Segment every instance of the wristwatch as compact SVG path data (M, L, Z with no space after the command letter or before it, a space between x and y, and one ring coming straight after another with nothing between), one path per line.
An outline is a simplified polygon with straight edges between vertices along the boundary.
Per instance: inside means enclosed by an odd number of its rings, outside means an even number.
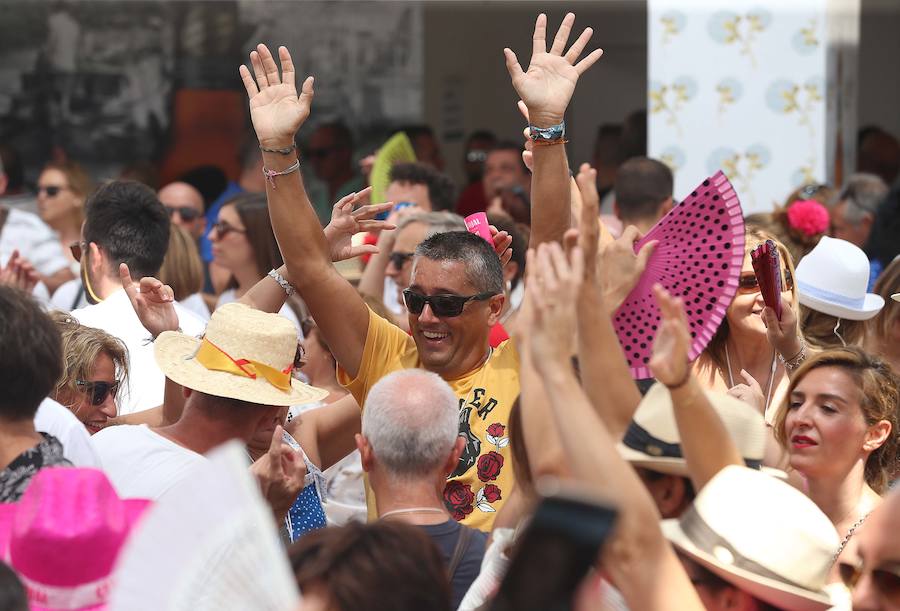
M529 125L529 131L530 137L533 141L545 143L565 139L565 123L564 119L561 123L547 128L542 128L531 125Z

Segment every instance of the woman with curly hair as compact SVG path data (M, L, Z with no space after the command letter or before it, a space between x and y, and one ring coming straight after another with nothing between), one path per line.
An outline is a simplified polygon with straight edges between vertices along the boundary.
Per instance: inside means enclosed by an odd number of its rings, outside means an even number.
M898 412L900 408L900 380L885 363L854 346L820 352L807 360L796 370L789 384L787 398L776 416L774 433L786 456L791 470L802 477L802 486L808 495L831 520L843 541L834 558L855 555L846 549L853 546L852 537L864 524L867 517L880 503L897 468L900 439L898 432Z

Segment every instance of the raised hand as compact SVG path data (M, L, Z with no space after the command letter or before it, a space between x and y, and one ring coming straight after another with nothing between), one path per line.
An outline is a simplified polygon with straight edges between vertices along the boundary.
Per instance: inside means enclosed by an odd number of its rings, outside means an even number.
M345 196L334 205L331 220L324 230L325 236L329 245L332 262L350 259L365 254L373 254L379 252L378 246L370 244L352 245L352 238L354 234L370 231L392 230L396 227L392 222L376 220L376 216L391 209L394 204L390 202L386 203L365 205L355 210L354 206L359 202L368 198L372 187L368 187L362 191Z
M155 278L149 277L142 278L139 283L135 283L132 278L127 264L121 263L119 267L120 279L133 308L141 323L154 339L165 331L177 331L179 327L179 321L174 306L174 293L171 288Z
M261 44L249 54L256 80L245 65L240 65L239 72L248 95L252 122L260 144L270 147L283 147L293 144L295 134L309 116L313 95L313 77L309 76L304 80L299 97L295 85L295 70L289 51L283 45L278 49L281 66L281 76L271 53L265 45Z
M268 452L261 457L251 465L250 470L255 475L260 486L261 492L273 511L277 520L283 520L303 488L306 474L306 467L301 455L283 441L283 427L279 424L274 431Z
M0 284L17 288L27 293L31 293L39 280L39 274L28 260L21 256L18 250L14 250L4 268L0 269Z
M582 286L584 271L583 255L577 246L572 249L568 260L561 246L557 243L542 243L536 252L529 250L526 268L530 270L531 275L525 291L531 291L531 304L534 309L534 324L528 335L533 358L539 371L545 374L548 367L564 363L568 366L568 360L574 352L577 319L576 302Z
M500 231L493 225L489 225L489 230L492 237L492 244L496 253L500 259L501 265L505 267L511 259L513 253L512 248L512 237L505 231Z
M658 242L654 240L645 244L638 253L634 253L634 244L643 237L637 228L629 225L618 239L604 247L600 254L600 275L603 292L611 311L615 311L624 301L639 281Z
M596 186L596 170L586 163L580 166L576 181L581 197L580 215L578 221L579 238L578 243L584 254L586 280L593 281L596 276L599 247L600 230L599 225L599 196Z
M662 317L653 346L653 353L648 365L657 380L667 386L678 386L685 381L690 372L690 364L688 360L691 339L683 302L680 298L673 297L659 283L652 288Z
M548 53L546 47L547 16L542 13L537 18L534 31L532 55L527 71L523 71L514 52L508 48L504 48L506 63L514 88L528 109L530 123L538 127L549 127L561 122L575 89L578 78L601 57L602 49L596 49L578 62L578 58L591 38L592 29L587 27L564 54L575 18L574 13L568 13L562 22Z
M782 301L782 317L779 321L774 310L768 306L764 307L761 313L761 318L767 329L767 338L770 344L777 351L786 359L790 360L800 353L803 345L800 340L797 316L789 302Z

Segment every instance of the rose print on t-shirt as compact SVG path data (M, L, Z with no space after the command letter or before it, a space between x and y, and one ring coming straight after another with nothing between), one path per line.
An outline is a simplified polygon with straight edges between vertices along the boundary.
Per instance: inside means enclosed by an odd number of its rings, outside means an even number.
M455 520L460 521L473 512L473 502L475 497L469 484L464 484L458 481L448 481L445 487L443 495L445 505L452 516Z
M509 438L503 436L505 432L505 426L499 423L494 423L488 427L486 435L486 440L493 445L499 450L509 445Z

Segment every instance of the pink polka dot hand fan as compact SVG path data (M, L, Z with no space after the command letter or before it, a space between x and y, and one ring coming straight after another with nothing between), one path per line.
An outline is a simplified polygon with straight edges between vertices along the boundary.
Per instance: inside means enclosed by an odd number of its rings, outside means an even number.
M737 289L744 257L744 228L743 215L737 195L725 175L720 171L701 184L652 228L634 247L636 252L648 241L659 241L640 280L614 315L614 326L635 379L651 378L652 374L647 365L652 354L652 345L661 318L651 287L658 282L673 295L683 297L692 337L689 358L693 361L709 343L723 319Z

